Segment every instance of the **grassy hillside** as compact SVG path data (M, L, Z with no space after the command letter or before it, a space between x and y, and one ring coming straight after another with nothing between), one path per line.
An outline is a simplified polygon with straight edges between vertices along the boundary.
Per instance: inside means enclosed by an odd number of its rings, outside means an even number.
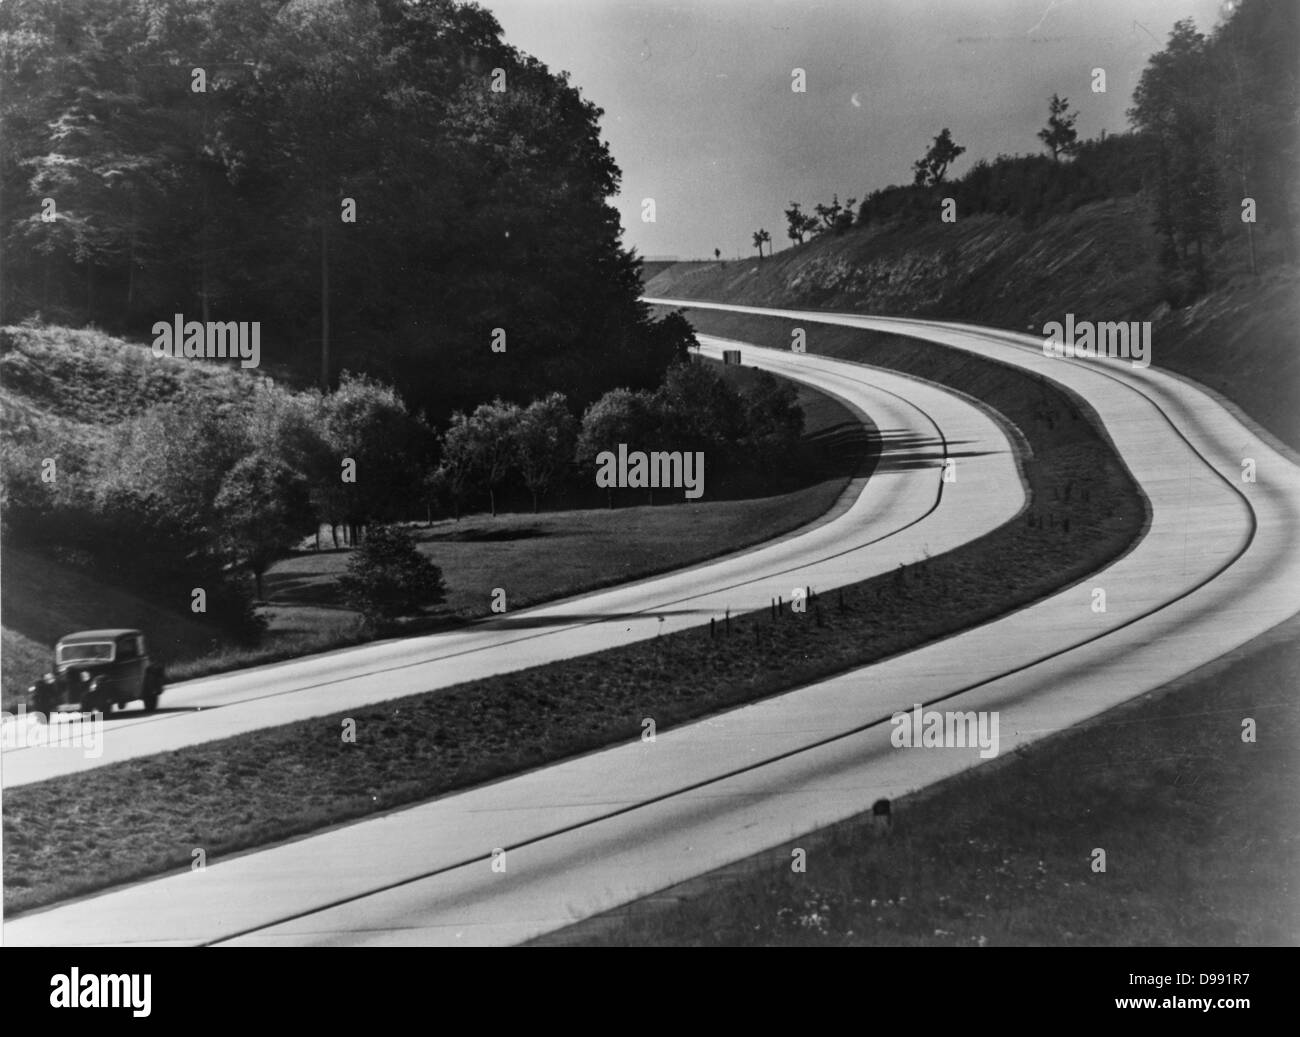
M655 272L646 282L646 294L713 301L965 320L1039 334L1044 324L1073 312L1079 320L1152 320L1152 363L1203 382L1228 397L1283 441L1300 450L1300 415L1294 407L1294 390L1300 380L1300 276L1294 268L1274 267L1255 279L1245 269L1242 242L1227 240L1214 258L1218 288L1191 306L1172 311L1166 303L1149 210L1139 195L1087 205L1030 227L1018 218L980 215L945 223L872 225L837 236L826 235L761 260L679 264Z
M12 326L0 328L0 411L6 433L18 432L30 421L35 427L61 421L77 425L105 426L116 423L186 392L202 394L225 402L248 393L251 374L231 364L154 357L147 346L123 340L96 330L59 327Z
M680 271L700 267L712 265L711 261L705 260L642 260L641 274L643 282L648 281L663 272L672 269Z
M1064 303L1075 312L1147 318L1159 303L1159 276L1148 220L1137 197L1086 206L1028 230L1020 219L980 214L945 225L937 218L924 224L900 223L862 227L840 235L822 235L805 244L766 257L719 263L678 264L647 280L647 293L763 305L781 304L897 315L951 316L1021 328L1055 318Z
M29 478L42 456L57 457L60 488L66 490L92 466L95 453L107 442L113 428L153 406L183 395L226 405L248 395L254 376L236 366L153 357L147 345L129 342L93 329L25 325L0 327L0 474L6 489L16 480Z

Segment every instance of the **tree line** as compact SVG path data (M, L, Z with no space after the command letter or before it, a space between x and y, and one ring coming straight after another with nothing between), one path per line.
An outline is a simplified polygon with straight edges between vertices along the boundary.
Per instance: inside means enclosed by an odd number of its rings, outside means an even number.
M1143 140L1146 165L1144 184L1153 196L1160 263L1166 272L1170 302L1177 306L1196 298L1210 286L1210 251L1232 236L1243 244L1252 274L1259 269L1261 238L1265 235L1276 259L1290 264L1297 261L1296 232L1300 208L1296 174L1300 153L1300 9L1294 3L1242 0L1210 35L1201 34L1190 19L1176 22L1165 49L1153 56L1142 74L1128 116Z
M613 389L574 417L563 394L553 393L524 407L498 399L454 416L441 440L441 462L427 474L427 508L458 517L477 499L496 515L499 493L512 488L525 493L534 511L554 491L566 492L569 503L591 503L598 455L626 445L629 450L705 452L710 468L709 497L728 487L761 487L770 494L802 470L804 417L794 387L767 372L751 372L752 384L738 391L706 364L686 359L670 367L662 384L654 390ZM617 496L631 502L655 503L654 490L606 490L604 504L613 507Z

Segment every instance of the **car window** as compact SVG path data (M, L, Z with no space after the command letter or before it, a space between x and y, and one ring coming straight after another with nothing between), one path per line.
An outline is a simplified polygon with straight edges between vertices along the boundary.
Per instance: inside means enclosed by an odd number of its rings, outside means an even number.
M117 657L118 661L134 659L138 657L137 640L135 636L128 636L120 639L118 647Z
M63 645L58 648L56 654L57 662L61 664L78 661L112 661L114 657L114 645L110 642L93 642L87 643Z

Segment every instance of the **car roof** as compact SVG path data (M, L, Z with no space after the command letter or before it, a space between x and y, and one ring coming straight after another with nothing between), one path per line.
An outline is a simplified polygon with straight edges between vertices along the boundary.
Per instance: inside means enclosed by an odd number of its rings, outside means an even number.
M140 635L140 630L126 628L103 629L83 631L67 635L60 639L59 644L65 644L82 643L111 640L123 635Z

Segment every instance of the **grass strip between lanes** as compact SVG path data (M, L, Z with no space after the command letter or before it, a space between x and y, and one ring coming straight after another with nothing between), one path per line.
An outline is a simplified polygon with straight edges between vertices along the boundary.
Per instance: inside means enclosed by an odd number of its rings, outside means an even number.
M900 653L1023 607L1105 566L1135 543L1148 521L1148 504L1085 401L1028 372L934 344L845 327L810 335L810 348L902 370L978 397L1018 428L1027 446L1021 462L1031 504L1018 518L951 552L845 588L823 594L807 614L772 618L766 610L732 618L730 635L711 638L708 626L533 668L7 790L4 810L6 911L12 913L121 883L190 867L193 849L202 848L210 866L226 855L391 809L609 745L640 738L642 718L653 717L660 730ZM720 334L790 340L790 322L750 317ZM356 720L356 743L340 738L344 718Z

